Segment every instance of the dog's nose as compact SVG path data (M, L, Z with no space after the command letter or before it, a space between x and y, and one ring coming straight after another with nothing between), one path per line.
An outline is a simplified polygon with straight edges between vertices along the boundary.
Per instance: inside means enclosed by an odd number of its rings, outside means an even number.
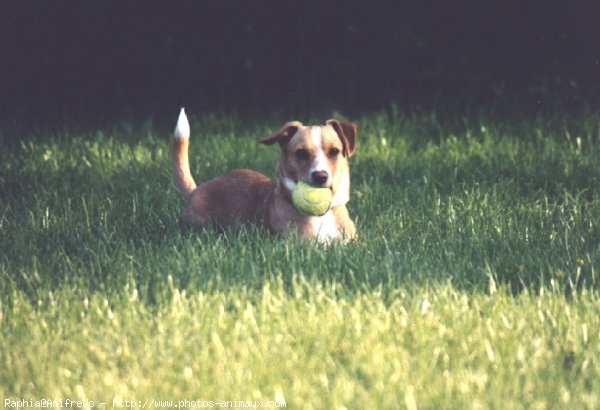
M311 174L312 182L316 185L324 185L327 181L329 176L327 171L315 171Z

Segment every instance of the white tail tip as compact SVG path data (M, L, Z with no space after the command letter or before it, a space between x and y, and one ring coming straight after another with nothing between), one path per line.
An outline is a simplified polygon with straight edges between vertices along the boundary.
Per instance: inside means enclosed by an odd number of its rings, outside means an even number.
M188 120L183 107L182 106L179 116L176 127L174 133L174 138L179 139L188 139L190 135L190 128Z

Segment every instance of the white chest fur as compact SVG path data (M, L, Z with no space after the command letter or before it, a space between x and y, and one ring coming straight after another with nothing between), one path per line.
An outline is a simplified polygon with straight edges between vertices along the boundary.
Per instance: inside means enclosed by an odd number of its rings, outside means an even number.
M318 242L323 243L330 243L331 241L340 237L340 232L336 223L335 217L331 211L329 211L324 215L316 217L310 217L310 222Z

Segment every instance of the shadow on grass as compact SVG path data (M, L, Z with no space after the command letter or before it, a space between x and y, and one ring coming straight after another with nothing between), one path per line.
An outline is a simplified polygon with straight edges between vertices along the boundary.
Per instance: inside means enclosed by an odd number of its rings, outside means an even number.
M0 288L5 295L16 289L35 299L41 294L71 286L85 292L118 293L134 285L144 299L153 304L170 286L189 290L223 291L229 288L259 289L271 280L281 280L291 293L294 277L334 286L344 295L373 290L392 296L397 289L448 283L464 291L489 292L492 287L507 286L514 292L546 286L553 280L571 288L598 288L597 268L600 264L598 193L591 188L600 177L589 156L578 162L577 152L566 155L529 156L525 165L510 155L510 147L484 146L482 138L470 143L481 150L468 153L462 139L414 148L408 143L407 161L383 160L372 154L353 158L353 198L348 207L358 225L360 238L356 243L326 247L292 238L271 237L251 226L238 232L180 232L177 218L183 204L170 179L166 143L150 139L142 145L109 140L106 146L83 142L65 154L26 146L20 157L2 168L0 187L4 204L0 218L1 271Z

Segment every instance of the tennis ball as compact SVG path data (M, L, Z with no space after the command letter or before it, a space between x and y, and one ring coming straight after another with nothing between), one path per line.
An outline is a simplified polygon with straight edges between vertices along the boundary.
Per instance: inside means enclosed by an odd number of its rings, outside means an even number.
M332 193L331 189L322 187L314 187L303 182L298 182L298 183L292 192L292 201L297 210L304 215L313 216L317 216L324 215L328 210L331 204L332 198Z

